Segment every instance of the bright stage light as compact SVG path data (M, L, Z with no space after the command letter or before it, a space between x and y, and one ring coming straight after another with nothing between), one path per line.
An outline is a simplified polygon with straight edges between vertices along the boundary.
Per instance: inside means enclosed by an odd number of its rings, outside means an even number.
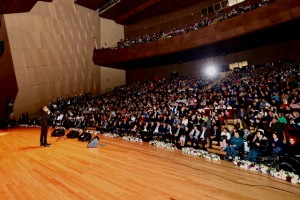
M208 66L206 69L206 74L209 76L215 76L217 74L217 70L216 67L212 66Z

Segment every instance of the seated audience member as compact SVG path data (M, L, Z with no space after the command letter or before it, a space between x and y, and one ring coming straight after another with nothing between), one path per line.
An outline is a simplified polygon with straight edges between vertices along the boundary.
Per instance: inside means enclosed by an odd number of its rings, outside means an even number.
M201 142L202 148L204 150L206 150L206 147L205 146L207 142L208 132L207 127L205 126L203 126L202 129L201 133L200 131L198 138L199 136L199 142Z
M110 127L111 127L111 132L116 134L120 135L121 121L117 122L118 121L114 121Z
M300 158L300 144L295 137L290 137L289 140L286 145L285 149L285 153L290 156L292 157L296 157Z
M185 147L186 145L187 147L187 143L190 139L191 143L191 147L193 147L195 142L196 146L196 148L200 148L198 142L200 131L199 131L197 126L194 126L194 127L189 133L186 137Z
M180 146L182 147L187 146L187 139L186 138L188 137L189 133L190 132L188 127L185 127L183 132L180 136ZM180 126L179 124L178 126Z
M187 119L184 115L182 119L181 118L181 123L183 127L183 128L188 125L189 122L188 117Z
M134 136L135 137L138 133L138 128L137 124L130 122L130 130L129 134L130 136Z
M176 125L181 124L181 120L179 119L177 115L176 114L174 121L173 122L173 126L178 126Z
M180 124L179 123L175 129L174 127L174 132L173 132L171 136L170 134L170 138L169 140L176 145L177 145L179 140L181 140L181 136L182 136L185 129L187 128L188 131L188 127L186 127L183 129L182 129ZM170 127L172 128L171 124ZM185 144L181 145L182 146Z
M145 136L148 140L149 138L150 124L148 122L144 122L146 123L142 124L141 129L141 138L144 142Z
M227 158L231 160L232 158L231 153L232 153L235 159L239 159L237 151L242 151L243 145L243 139L239 134L237 130L236 132L235 130L233 138L232 136L229 143L229 144L226 148L226 152Z
M272 145L271 143L273 149L272 152L272 157L275 157L283 151L284 143L283 145L283 140L280 138L278 138L278 133L276 132L274 132L272 136L273 136L272 143Z
M217 125L215 125L214 124L213 129L211 129L209 136L209 147L211 150L212 146L212 141L217 141L219 145L220 141L220 134L221 134L219 129Z
M163 122L161 126L161 131L159 135L159 138L162 138L160 140L164 142L166 142L166 138L168 129L167 124Z
M255 118L253 125L256 129L263 129L264 127L264 125L262 119L258 116L259 117Z
M129 126L127 121L125 120L127 119L123 119L121 122L120 127L119 134L122 138L125 134L128 135Z
M99 126L99 129L101 133L108 132L107 127L108 129L108 121L107 120L103 120L103 122L102 120Z
M157 126L156 125L154 122L155 121L151 121L149 125L149 132L148 136L149 136L148 140L153 140L154 136L154 132Z
M207 115L206 115L204 120L201 125L201 129L204 125L208 131L211 127L212 122L211 118Z
M227 128L224 127L222 132L221 133L220 137L221 136L220 144L221 150L225 151L226 148L230 140L231 136L231 135Z
M234 122L234 128L239 132L240 136L243 136L243 130L245 126L246 128L246 126L240 118L238 118L237 121Z
M269 125L270 130L271 134L273 132L280 133L284 130L283 129L282 123L278 122L277 117L273 117L275 118L272 118L272 120ZM274 115L277 116L277 114Z
M171 124L167 124L166 131L166 140L167 138L169 142L174 143L174 129Z
M278 122L282 123L283 124L287 124L287 120L281 111L280 113L279 111L277 118L278 118Z
M290 118L290 133L291 131L293 135L293 132L295 136L298 135L299 135L300 129L300 115L298 111L294 111L293 110L292 115Z
M161 123L157 121L156 124L156 125L153 132L153 137L157 139L159 138L157 137L160 137L162 133L162 127Z
M244 132L243 137L245 141L252 140L253 138L253 137L249 129L244 129ZM250 140L251 135L252 137Z
M251 149L247 156L246 160L250 161L251 159L252 157L253 159L253 161L256 162L257 156L264 153L268 150L269 145L269 141L268 141L267 137L264 136L264 131L262 129L258 129L255 136L253 140L254 140L253 145L253 149Z
M298 103L300 102L296 103L296 99L292 99L290 105L291 108L294 109L300 109L300 103Z
M244 150L245 152L249 152L251 147L252 141L254 137L255 134L250 132L249 129L244 129L244 137L243 135L244 143Z
M284 151L284 155L280 157L279 162L279 166L278 164L279 169L284 169L282 170L293 172L299 175L300 175L300 143L298 142L297 141L295 137L290 137L290 138L285 147Z

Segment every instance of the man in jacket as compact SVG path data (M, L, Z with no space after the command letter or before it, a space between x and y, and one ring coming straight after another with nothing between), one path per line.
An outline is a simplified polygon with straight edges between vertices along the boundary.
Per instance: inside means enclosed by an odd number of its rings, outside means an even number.
M47 106L43 106L40 113L41 121L41 127L40 142L40 146L49 147L49 146L51 144L47 143L47 135L49 127L48 128L50 116L50 112Z
M256 134L256 135L253 140L253 148L248 154L246 160L250 160L253 156L253 161L256 162L256 159L259 154L263 154L264 153L268 150L269 146L269 142L267 138L264 135L264 130L260 129L259 128Z

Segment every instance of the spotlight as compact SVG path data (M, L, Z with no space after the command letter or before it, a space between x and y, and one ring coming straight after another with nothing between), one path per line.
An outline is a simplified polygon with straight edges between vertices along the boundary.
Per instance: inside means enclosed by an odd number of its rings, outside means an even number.
M206 73L208 76L212 76L211 77L216 75L217 74L217 70L216 67L212 66L208 66L206 69Z

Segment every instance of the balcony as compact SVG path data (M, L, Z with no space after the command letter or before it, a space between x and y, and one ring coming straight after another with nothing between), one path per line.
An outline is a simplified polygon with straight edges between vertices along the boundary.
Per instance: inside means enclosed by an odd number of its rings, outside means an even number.
M93 62L98 65L123 69L128 69L138 67L143 67L184 62L211 56L226 54L240 51L245 49L254 48L260 45L265 45L276 42L281 40L299 38L299 32L300 10L300 0L279 0L274 3L221 22L180 35L152 42L120 49L94 49Z

